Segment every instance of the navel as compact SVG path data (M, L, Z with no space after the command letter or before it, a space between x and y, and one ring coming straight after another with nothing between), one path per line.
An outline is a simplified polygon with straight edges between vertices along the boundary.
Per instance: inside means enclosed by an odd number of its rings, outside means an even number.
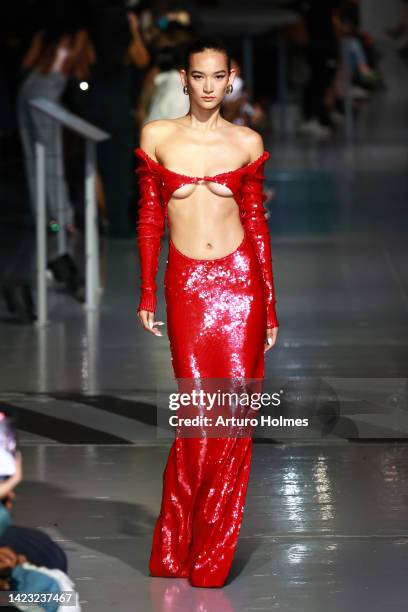
M206 245L207 247L208 248L212 248L212 244L209 242L208 241Z

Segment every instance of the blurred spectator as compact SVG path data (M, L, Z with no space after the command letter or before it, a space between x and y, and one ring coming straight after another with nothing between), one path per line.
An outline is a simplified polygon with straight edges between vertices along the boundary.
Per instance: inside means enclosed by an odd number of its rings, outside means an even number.
M361 30L360 25L360 4L359 0L345 0L341 6L336 16L336 25L339 36L343 39L347 39L347 58L351 75L351 80L356 85L371 90L377 88L382 82L378 63L379 57L375 47L374 40L366 33Z
M344 0L333 18L339 42L345 51L342 55L335 79L326 94L326 104L333 124L338 124L344 122L344 101L345 67L344 62L346 61L349 75L353 108L356 112L368 100L372 91L385 86L379 64L380 56L377 50L374 39L367 33L360 29L360 0Z
M151 59L140 31L138 16L133 12L127 11L124 2L112 0L88 0L89 15L89 31L95 58L87 83L88 87L85 92L77 88L73 101L76 111L87 120L108 132L112 138L98 145L97 154L98 168L101 180L99 186L99 201L106 201L111 237L132 236L128 220L128 205L130 197L132 172L132 150L135 139L135 130L133 113L134 103L132 99L132 79L133 71L145 68Z
M12 511L16 495L14 489L21 483L23 474L22 467L22 456L20 451L16 450L16 418L15 411L9 408L0 411L0 591L15 591L19 593L33 592L38 593L53 593L57 594L63 591L73 591L74 604L77 597L75 586L66 573L67 569L67 558L63 550L44 532L40 530L12 525ZM51 601L41 605L41 609L51 612L56 612L60 608L58 602ZM80 605L76 604L72 607L73 612L80 612ZM11 606L6 609L22 609L18 602L15 608Z
M255 129L259 129L265 126L265 113L259 103L250 101L250 93L247 89L241 75L241 70L237 61L233 59L230 66L235 70L236 74L234 79L232 92L225 95L222 108L224 117L229 121L236 124L249 126Z
M62 142L62 129L60 125L30 106L29 101L34 98L40 98L60 103L70 75L80 79L86 78L92 58L88 51L86 30L74 31L63 21L56 21L54 25L37 33L34 37L23 59L22 66L24 77L18 92L17 104L18 122L24 157L24 161L32 211L35 217L36 205L36 180L35 143L40 140L45 146L46 158L46 200L50 238L48 250L49 258L48 266L57 278L65 283L67 289L75 295L82 285L81 277L69 253L58 254L57 232L63 224L73 237L75 233L73 212L66 184Z
M147 112L144 119L144 123L160 119L173 119L185 115L189 109L189 100L188 96L184 95L179 71L183 64L183 46L162 48L156 55L156 65L153 69L153 82L152 93Z
M22 458L21 453L17 450L16 457L16 469L14 474L6 479L0 482L0 549L9 548L14 556L23 556L31 563L37 566L43 566L52 569L59 569L66 573L67 569L67 558L63 550L43 531L36 529L11 525L11 513L16 495L14 490L20 483L22 479Z
M310 72L310 76L304 91L303 106L304 123L300 126L300 131L305 134L309 134L321 138L325 138L331 135L333 125L326 102L326 95L333 83L338 69L340 56L339 45L333 22L334 13L340 4L340 0L310 0L302 4L302 10L308 36L307 55Z
M404 57L408 57L408 0L401 0L401 11L400 22L394 26L386 28L386 31L389 36L396 41L397 45L397 49L400 54Z
M193 37L193 25L190 14L185 10L160 14L151 31L151 41L152 61L149 69L145 76L135 113L139 127L155 118L173 118L184 115L188 109L188 99L183 93L179 72L179 68L182 66L185 46L190 43Z

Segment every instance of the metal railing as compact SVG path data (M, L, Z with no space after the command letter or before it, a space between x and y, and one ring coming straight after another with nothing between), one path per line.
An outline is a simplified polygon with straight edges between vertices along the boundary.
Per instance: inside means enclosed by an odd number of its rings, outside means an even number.
M29 101L31 106L51 119L82 137L85 141L85 258L86 280L86 300L85 305L88 310L97 310L99 303L100 286L99 269L99 245L97 221L96 190L96 144L110 138L109 134L78 117L61 106L46 99L37 98ZM37 272L37 325L42 326L48 323L47 283L46 279L47 267L47 223L46 202L45 145L38 141L35 148L36 152L36 250ZM60 242L65 242L65 228L62 222Z

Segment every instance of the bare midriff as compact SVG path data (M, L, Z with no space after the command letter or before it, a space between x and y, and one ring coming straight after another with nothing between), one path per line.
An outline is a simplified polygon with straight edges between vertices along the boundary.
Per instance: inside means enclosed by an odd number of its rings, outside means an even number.
M176 249L186 256L198 260L216 259L221 258L235 251L241 243L244 237L244 230L240 218L239 207L227 188L219 184L207 182L184 185L173 194L168 203L168 211L169 231L171 240Z

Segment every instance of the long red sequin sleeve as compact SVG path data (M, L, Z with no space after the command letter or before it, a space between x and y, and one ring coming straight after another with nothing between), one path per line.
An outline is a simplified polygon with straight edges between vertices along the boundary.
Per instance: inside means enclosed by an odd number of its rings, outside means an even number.
M272 253L269 230L267 221L265 217L265 208L263 203L267 198L263 191L264 167L265 161L257 165L252 171L247 173L244 178L242 193L242 198L243 212L242 221L245 228L248 232L260 264L263 278L266 302L267 322L267 328L278 327L279 325L275 309L276 299L273 276Z
M136 228L137 234L137 243L139 251L140 263L141 294L137 312L145 310L155 313L157 304L157 286L155 281L158 269L161 240L164 233L165 222L160 193L160 177L156 170L152 169L147 159L138 155L139 159L139 164L136 171L139 178L139 210Z

